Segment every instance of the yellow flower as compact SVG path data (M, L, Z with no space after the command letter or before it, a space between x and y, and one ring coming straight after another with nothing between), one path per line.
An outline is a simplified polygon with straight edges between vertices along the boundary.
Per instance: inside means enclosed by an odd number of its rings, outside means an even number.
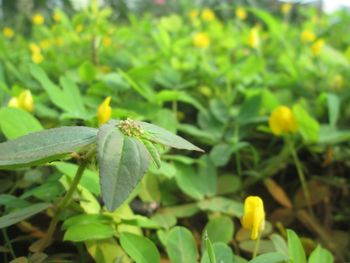
M193 38L193 43L196 47L203 48L207 48L210 44L210 40L209 36L205 33L201 32L197 33L196 33Z
M102 102L98 108L97 114L98 122L99 126L100 126L108 121L111 117L112 108L110 106L111 97L109 95L108 98L107 96L103 102Z
M194 10L196 9L192 10L191 10L189 14L189 17L192 19L190 20L194 20L198 17L199 13L198 10Z
M32 112L34 108L34 103L32 95L30 91L31 90L25 90L21 92L18 97L14 97L10 99L8 103L8 107L22 108L23 109L29 112Z
M45 20L43 16L40 14L39 13L35 14L32 18L32 20L33 24L37 25L41 25L44 24Z
M14 36L14 32L12 28L8 27L4 27L6 28L3 28L3 35L7 38L12 38Z
M14 97L10 99L8 103L8 107L18 108L19 107L18 98Z
M210 22L214 20L215 19L215 15L213 11L211 9L207 8L202 11L201 18L205 21Z
M257 196L250 196L245 199L244 206L244 214L241 220L243 227L249 230L251 230L251 239L254 240L258 238L258 237L264 229L265 223L265 215L263 202L261 198Z
M57 37L55 40L55 44L58 46L63 46L64 44L64 39L61 37Z
M260 40L259 31L258 27L253 27L255 28L251 29L250 34L249 32L248 41L247 39L248 44L251 48L255 48L255 49L259 47L260 45Z
M239 6L236 10L235 15L236 13L236 17L237 17L241 20L245 20L247 17L247 13L244 8L240 7Z
M112 44L112 41L110 37L104 37L103 36L102 41L103 46L108 47Z
M332 88L335 90L339 91L343 89L344 87L344 79L342 75L341 74L337 74L333 77L332 84Z
M31 90L25 90L21 92L18 97L18 103L19 107L27 111L32 112L34 108L34 103L32 95L30 91Z
M292 133L296 131L298 126L293 114L292 110L288 107L284 106L278 106L272 113L269 119L269 126L273 134L278 135L276 136L282 135L288 133Z
M60 22L62 18L60 13L58 11L54 11L54 12L52 16L53 20L58 23Z
M301 36L300 37L302 42L305 43L313 42L316 38L316 35L310 30L304 30L301 34Z
M318 55L320 54L325 44L325 41L322 39L320 39L318 40L312 44L311 48L313 55L317 56Z
M288 14L292 8L293 7L291 3L285 3L281 6L281 10L284 15Z
M84 28L83 25L80 24L75 27L75 31L78 33L81 33L82 32Z
M32 53L32 56L31 57L33 62L37 64L43 63L41 62L45 59L44 58L40 52L36 53Z
M40 47L36 44L35 43L31 43L29 46L30 51L33 53L40 53L41 51Z
M42 49L46 49L50 48L51 44L51 41L47 39L40 41L39 45Z

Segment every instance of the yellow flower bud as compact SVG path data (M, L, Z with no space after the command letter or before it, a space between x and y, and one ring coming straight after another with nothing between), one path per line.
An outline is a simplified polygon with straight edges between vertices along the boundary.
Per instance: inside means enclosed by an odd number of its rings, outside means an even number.
M19 107L29 112L32 112L34 108L34 103L32 95L30 91L31 90L25 90L21 92L18 97L18 103Z
M247 18L247 14L244 8L240 7L239 6L236 10L235 14L237 15L235 16L241 20L245 20Z
M10 99L7 106L10 107L17 108L19 107L18 98L14 97Z
M313 55L317 56L318 55L320 54L325 44L325 41L322 39L317 40L315 43L312 44L311 48Z
M241 220L242 226L247 229L252 231L251 232L251 239L254 240L258 238L258 237L264 229L265 223L265 215L263 202L261 198L257 196L250 196L245 199L244 206L244 214Z
M293 7L291 3L285 3L281 6L281 10L284 15L288 14L292 8Z
M111 117L112 108L110 106L111 97L109 95L108 98L107 96L103 102L102 102L98 108L97 114L98 122L99 126L100 126L108 121Z
M211 9L207 8L203 10L201 16L201 18L205 21L210 22L214 20L215 20L215 14Z
M32 56L31 57L33 62L37 64L38 64L42 63L44 59L43 55L39 52L40 53L32 53Z
M7 38L12 38L14 36L14 32L12 28L8 27L5 27L3 30L3 35Z
M207 48L210 44L210 40L209 36L205 33L201 32L197 33L196 33L193 38L193 42L194 46L201 48Z
M259 30L258 27L253 27L255 28L252 28L249 34L247 42L248 42L248 44L251 48L255 48L255 49L259 47L260 45L261 40L260 42Z
M301 34L301 36L300 37L302 42L305 43L313 42L316 38L316 35L310 30L304 30Z
M297 129L297 123L295 119L292 111L289 107L283 106L278 106L272 113L269 119L269 126L273 134L278 135L276 136L282 135L288 133L292 133L296 131Z
M37 25L41 25L44 24L45 20L43 16L40 14L39 13L35 14L32 18L32 20L33 24Z

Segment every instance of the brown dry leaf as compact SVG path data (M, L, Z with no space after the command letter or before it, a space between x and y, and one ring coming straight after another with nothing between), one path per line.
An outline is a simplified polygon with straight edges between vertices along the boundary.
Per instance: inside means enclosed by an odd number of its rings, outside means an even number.
M321 202L327 197L330 195L330 191L328 186L318 181L310 181L306 183L309 190L310 197L310 201L311 205L315 205ZM294 204L296 208L301 208L306 207L306 203L304 195L304 193L301 187L300 187L295 195L294 200Z
M290 209L293 207L292 203L287 195L281 186L280 186L272 179L268 178L266 179L265 179L264 183L267 189L272 196L278 203L287 208L291 208Z
M288 226L294 221L295 217L294 211L292 209L286 208L277 208L279 209L275 209L271 214L269 218L272 223L274 224L278 222L282 223L284 227L285 226Z
M9 262L11 263L28 263L29 262L27 258L25 257L20 257L15 259L11 261Z

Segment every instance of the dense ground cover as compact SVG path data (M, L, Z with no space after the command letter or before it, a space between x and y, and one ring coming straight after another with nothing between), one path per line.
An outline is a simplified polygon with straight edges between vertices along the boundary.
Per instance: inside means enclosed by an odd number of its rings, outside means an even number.
M4 162L21 157L21 144L17 153L0 145L0 193L2 241L0 248L4 263L19 257L18 262L48 262L172 262L176 263L207 262L249 262L259 239L258 256L250 262L308 262L343 262L349 259L349 156L350 120L348 83L350 62L350 37L347 33L350 14L343 11L332 15L321 14L315 9L285 4L273 14L263 9L233 6L217 9L188 7L180 12L170 12L162 1L155 1L158 9L167 14L160 17L149 13L140 15L128 14L126 20L114 20L112 9L93 7L70 16L61 10L41 10L26 19L27 27L5 24L0 39L0 115L1 141L13 140L30 133L63 126L84 126L98 128L102 134L110 119L131 121L117 124L127 140L140 139L152 156L149 168L135 189L122 186L112 194L105 180L100 185L99 168L105 160L97 150L98 162L92 157L75 192L68 199L73 201L62 205L78 168L85 164L86 151L74 152L62 159L59 150L50 153L54 158L11 170ZM205 151L186 151L172 148L199 150L176 137L160 132L160 138L143 138L143 133L156 130L133 120L149 122L181 136ZM52 218L59 221L53 232L53 240L50 246L40 246ZM54 147L65 142L78 145L73 139L55 134ZM129 197L117 209L112 195ZM74 136L91 136L97 129L77 131ZM264 208L259 199L249 199L244 208L243 201L248 196L260 196ZM129 169L137 164L131 160L124 165ZM57 207L65 207L56 219ZM128 158L138 155L136 150Z

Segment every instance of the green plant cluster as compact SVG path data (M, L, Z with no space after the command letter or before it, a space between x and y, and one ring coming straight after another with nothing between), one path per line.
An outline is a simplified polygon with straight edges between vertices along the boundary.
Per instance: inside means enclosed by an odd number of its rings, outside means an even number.
M229 6L225 9L194 8L189 5L185 11L160 16L127 14L127 21L112 20L113 10L92 4L89 8L71 16L58 9L51 14L36 12L30 18L29 33L18 30L14 25L4 24L0 42L0 182L1 233L0 254L4 262L87 262L107 263L118 262L154 263L161 262L184 263L282 262L309 263L345 261L350 259L349 221L350 217L348 168L350 129L349 93L350 37L347 33L350 14L342 11L328 16L302 6L284 6L276 15L258 8ZM242 200L249 195L258 195L264 200L266 221L258 240L250 240L250 232L241 226L240 219L246 211ZM285 114L272 114L283 105ZM99 127L100 119L111 119Z

